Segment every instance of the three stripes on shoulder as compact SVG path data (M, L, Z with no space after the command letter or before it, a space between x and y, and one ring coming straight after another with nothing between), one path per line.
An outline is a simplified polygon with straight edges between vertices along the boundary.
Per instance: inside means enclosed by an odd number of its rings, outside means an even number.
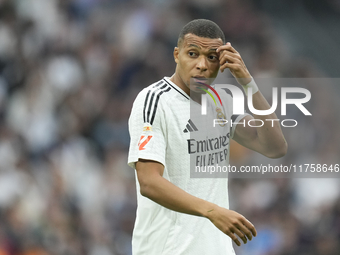
M171 87L168 86L164 81L160 81L160 82L153 86L153 88L149 90L147 94L144 102L143 117L144 123L150 123L152 126L155 117L159 100L160 96L164 93L170 91Z

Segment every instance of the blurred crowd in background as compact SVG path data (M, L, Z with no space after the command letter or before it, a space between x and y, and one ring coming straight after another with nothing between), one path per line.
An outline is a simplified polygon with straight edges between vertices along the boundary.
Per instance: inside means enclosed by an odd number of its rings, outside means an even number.
M327 72L309 58L291 51L290 44L273 25L270 17L262 8L271 1L223 0L187 0L0 0L0 255L131 255L131 240L136 208L135 173L127 164L129 138L127 122L134 98L141 89L165 76L171 76L174 71L173 51L180 29L189 21L196 18L208 18L220 25L229 41L241 54L253 77L270 79L290 77L296 78L327 77ZM230 192L231 208L241 213L254 223L259 235L246 245L236 249L238 255L336 255L340 250L340 179L309 179L278 178L274 179L230 179ZM299 129L283 129L289 145L288 155L274 162L232 143L231 163L237 165L251 165L268 162L274 164L339 163L340 146L339 91L336 86L313 84L308 88L312 94L314 104L310 105L313 118L304 118L298 111L290 113L299 120ZM339 14L340 5L338 0L326 0L320 10ZM312 8L304 5L304 1L286 1L290 3L300 2L303 9L317 12L318 6ZM259 88L270 97L271 86Z

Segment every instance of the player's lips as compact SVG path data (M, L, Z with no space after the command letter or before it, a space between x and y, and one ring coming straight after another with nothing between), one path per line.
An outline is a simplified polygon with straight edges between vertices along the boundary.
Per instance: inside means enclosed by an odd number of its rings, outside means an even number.
M203 76L194 76L193 79L194 82L197 83L205 83L205 85L208 81L208 78L207 78Z

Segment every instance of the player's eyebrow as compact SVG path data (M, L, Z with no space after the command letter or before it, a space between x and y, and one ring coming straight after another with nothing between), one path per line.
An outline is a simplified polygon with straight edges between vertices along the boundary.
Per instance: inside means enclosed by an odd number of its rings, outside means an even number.
M193 47L200 49L201 49L201 47L195 44L190 44L189 43L188 48ZM213 48L209 49L209 51L213 51L216 52L217 48Z

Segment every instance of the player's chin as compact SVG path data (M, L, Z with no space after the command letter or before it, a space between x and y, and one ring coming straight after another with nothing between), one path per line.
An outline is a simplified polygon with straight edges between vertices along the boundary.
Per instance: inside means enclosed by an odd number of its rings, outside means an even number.
M202 87L203 86L195 85L191 85L190 87L190 91L198 94L204 94L206 93Z

